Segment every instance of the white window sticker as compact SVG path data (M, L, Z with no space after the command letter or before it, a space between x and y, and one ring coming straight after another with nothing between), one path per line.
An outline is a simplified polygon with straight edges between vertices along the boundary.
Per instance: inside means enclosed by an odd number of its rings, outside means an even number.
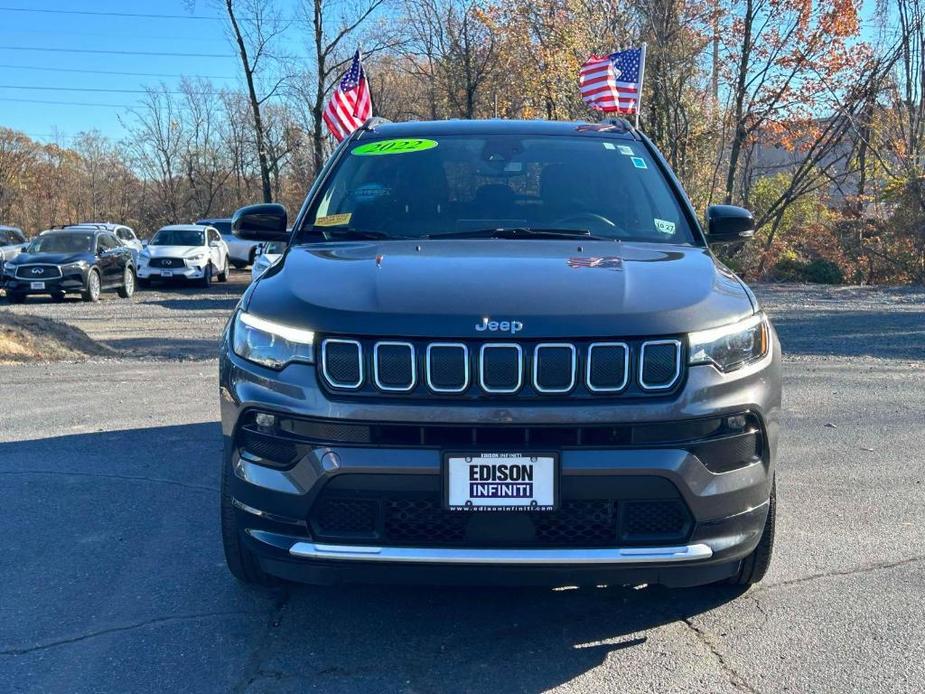
M669 235L673 234L675 232L676 224L673 222L656 218L655 217L654 223L657 230L662 233Z
M632 156L634 153L631 147L624 145L618 145L618 149L623 155Z

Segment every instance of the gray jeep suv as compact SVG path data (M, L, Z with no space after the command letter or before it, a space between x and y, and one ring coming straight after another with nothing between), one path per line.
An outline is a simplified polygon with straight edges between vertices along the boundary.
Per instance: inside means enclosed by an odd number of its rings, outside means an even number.
M599 123L472 121L391 123L367 122L340 145L313 184L289 234L283 207L261 204L239 210L232 225L240 238L289 242L284 256L248 287L224 333L220 365L220 397L224 442L221 525L228 567L242 581L265 583L280 578L311 582L376 581L578 584L655 582L675 587L726 581L745 585L761 580L771 559L775 513L775 465L781 396L781 359L778 338L749 289L713 256L709 243L740 242L754 232L750 213L727 205L710 207L705 230L665 161L647 137L622 120Z

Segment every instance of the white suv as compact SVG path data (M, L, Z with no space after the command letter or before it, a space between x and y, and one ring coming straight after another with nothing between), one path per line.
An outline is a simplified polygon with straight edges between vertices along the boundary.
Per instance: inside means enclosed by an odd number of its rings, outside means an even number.
M148 286L152 279L176 279L197 280L202 287L208 287L214 278L221 282L227 281L229 265L229 254L228 247L215 228L202 225L174 225L161 228L139 254L137 273L140 286Z

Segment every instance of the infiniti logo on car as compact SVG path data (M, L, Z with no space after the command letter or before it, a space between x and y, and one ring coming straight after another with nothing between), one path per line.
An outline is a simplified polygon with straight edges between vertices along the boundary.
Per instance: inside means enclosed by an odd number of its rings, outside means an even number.
M31 269L31 273L34 275L40 275L44 274L44 269L42 268L36 267Z
M483 317L481 322L475 325L475 329L481 332L485 331L494 332L508 332L515 334L523 329L524 325L521 321L512 320L498 321L491 320L487 317Z

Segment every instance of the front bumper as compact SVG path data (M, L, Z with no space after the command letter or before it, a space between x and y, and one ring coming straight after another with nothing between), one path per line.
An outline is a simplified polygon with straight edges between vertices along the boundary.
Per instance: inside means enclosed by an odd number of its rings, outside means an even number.
M383 581L459 583L661 583L674 586L707 583L733 575L741 559L754 549L764 528L774 470L780 411L780 354L776 336L771 354L762 362L726 376L707 366L691 367L684 389L669 397L632 402L478 404L391 402L329 398L317 382L313 365L292 364L280 373L258 367L224 350L221 361L221 403L226 465L231 466L230 491L246 543L269 573L308 582ZM599 447L566 446L558 450L564 494L571 488L574 499L590 499L603 489L618 509L644 499L679 502L690 518L682 533L668 541L639 537L627 542L622 535L610 545L583 546L584 538L545 547L503 538L500 542L464 542L456 546L408 541L396 543L384 535L359 535L346 541L328 538L311 522L317 506L331 488L361 497L390 490L433 495L442 483L443 452L446 447L423 435L418 445L356 444L335 436L299 447L295 462L284 469L275 469L241 444L241 427L255 409L323 424L394 425L433 427L555 427L682 425L746 412L759 423L762 445L759 459L724 472L711 471L692 450L693 443Z
M160 268L152 267L148 264L138 265L137 272L138 279L201 279L204 274L204 267L189 266L173 268Z
M11 276L4 277L2 285L8 293L14 293L20 295L27 295L82 292L86 287L86 275L78 270L64 274L59 278L54 278L35 280L22 279Z

